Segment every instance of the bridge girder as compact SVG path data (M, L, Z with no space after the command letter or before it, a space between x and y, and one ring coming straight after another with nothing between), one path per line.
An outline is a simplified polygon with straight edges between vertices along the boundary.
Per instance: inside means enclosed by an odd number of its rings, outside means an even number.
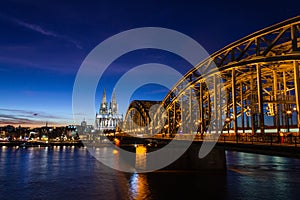
M140 133L145 134L149 133L149 132L148 128L151 122L151 118L152 118L150 110L153 105L160 105L161 101L138 100L137 100L133 100L129 106L125 116L125 119L122 126L122 131L132 134L136 134Z
M203 133L213 126L217 128L221 126L223 130L228 127L228 133L231 125L234 133L243 132L250 130L252 134L259 133L264 133L265 128L270 126L276 129L277 133L283 129L288 129L292 126L291 119L296 118L296 129L300 127L300 109L299 105L300 101L299 69L300 57L300 16L298 16L258 31L228 45L210 56L198 64L185 74L169 92L161 103L166 111L166 120L158 120L160 124L157 129L154 128L156 132L175 133L179 130L185 133L185 126L191 126L192 123L198 127L197 132ZM182 124L182 118L184 114L189 124ZM188 104L188 109L182 107L184 101ZM145 118L150 116L144 114Z

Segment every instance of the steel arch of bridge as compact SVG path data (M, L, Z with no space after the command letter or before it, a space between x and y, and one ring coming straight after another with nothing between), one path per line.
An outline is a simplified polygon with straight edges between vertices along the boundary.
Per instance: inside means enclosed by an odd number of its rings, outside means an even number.
M145 134L149 134L149 129L145 128L151 123L151 117L150 108L154 105L160 105L161 101L140 100L135 100L130 103L130 104L126 113L123 125L122 124L122 129L126 131L128 133L132 135L139 134L137 133Z
M254 134L259 133L274 132L279 134L280 131L298 133L300 125L300 91L299 74L300 52L300 16L298 16L258 31L230 44L212 55L198 64L184 75L166 96L160 104L166 109L166 120L159 126L153 127L152 131L156 133L168 133L170 134L178 132L178 127L182 126L183 133L186 133L184 127L189 125L182 125L181 120L183 112L188 115L198 115L197 121L193 121L198 128L197 132L204 133L208 131L210 126L219 126L223 127L223 133L230 132L234 134L241 133L249 133ZM188 101L190 109L182 111L181 106L183 101ZM222 119L222 124L217 124L211 121L212 116ZM197 103L187 100L191 96L196 96L198 101ZM218 96L218 90L225 90L225 96ZM130 105L126 115L131 112L134 106ZM216 78L217 77L222 80L222 88ZM208 92L211 86L215 93ZM149 123L150 119L145 119L145 125ZM142 115L146 117L150 116L144 113ZM223 105L219 103L227 102Z

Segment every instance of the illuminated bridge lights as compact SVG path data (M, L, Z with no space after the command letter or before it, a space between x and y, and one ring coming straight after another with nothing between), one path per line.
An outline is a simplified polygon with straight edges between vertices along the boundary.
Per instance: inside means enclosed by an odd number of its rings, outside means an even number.
M134 128L130 123L136 123L142 127L148 127L141 130L146 134L164 133L169 134L177 133L180 127L185 134L185 128L189 124L181 124L183 114L187 119L191 119L197 114L197 129L193 133L208 133L211 127L222 127L222 133L227 133L229 125L234 134L249 133L253 135L257 133L273 132L277 134L290 131L299 132L300 122L300 99L300 82L299 75L300 53L300 15L253 33L237 41L230 44L216 52L198 64L183 76L160 103L165 110L165 116L158 116L154 114L151 119L148 112L150 103L146 101L133 101L128 108L124 124L124 130L131 132ZM197 102L190 100L191 96L196 97ZM183 107L183 103L188 103L187 109ZM212 119L222 120L221 124Z

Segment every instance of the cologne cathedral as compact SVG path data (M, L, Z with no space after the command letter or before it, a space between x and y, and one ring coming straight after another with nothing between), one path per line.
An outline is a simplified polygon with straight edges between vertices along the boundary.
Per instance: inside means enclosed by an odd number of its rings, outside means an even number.
M99 111L100 112L96 114L96 122L95 120L96 129L102 131L100 132L115 131L117 127L117 126L121 124L123 119L123 116L120 114L118 114L118 107L116 99L116 95L115 92L113 92L112 99L110 103L108 104L106 96L106 90L104 90L102 100Z

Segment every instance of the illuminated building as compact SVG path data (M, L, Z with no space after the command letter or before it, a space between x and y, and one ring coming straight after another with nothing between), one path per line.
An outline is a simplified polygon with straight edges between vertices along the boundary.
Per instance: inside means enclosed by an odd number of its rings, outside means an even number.
M95 125L96 129L102 131L102 132L109 131L115 131L118 124L122 122L122 118L123 118L121 114L118 114L118 107L116 99L116 95L115 92L113 92L112 99L110 103L108 104L106 96L106 91L104 90L101 104L99 109L99 113L96 114L96 118Z

